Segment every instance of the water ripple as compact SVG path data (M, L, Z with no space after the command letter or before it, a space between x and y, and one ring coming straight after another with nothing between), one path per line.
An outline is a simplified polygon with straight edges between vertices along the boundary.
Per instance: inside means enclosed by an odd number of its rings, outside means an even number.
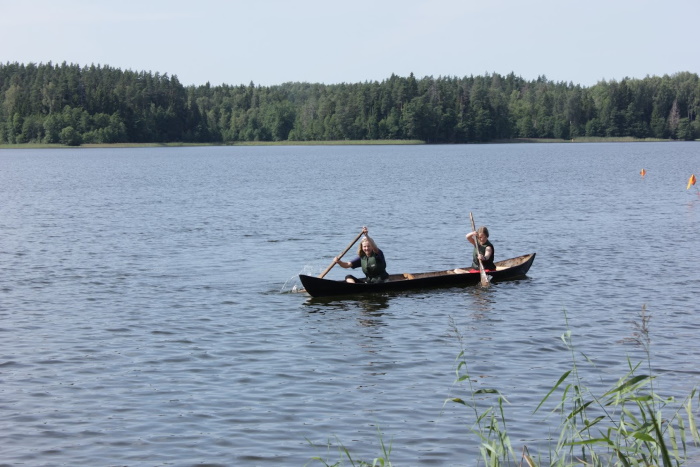
M3 461L10 465L304 465L314 456L327 456L332 464L340 459L334 444L340 441L359 459L372 459L380 455L378 428L392 444L392 462L402 465L469 465L478 455L478 440L470 436L471 411L443 401L450 397L469 397L468 386L456 382L457 356L461 351L474 388L496 388L507 397L510 433L515 445L541 446L551 427L531 412L576 357L585 381L595 389L609 387L634 364L648 358L644 349L633 342L643 306L650 314L651 362L661 390L681 397L698 380L696 335L700 327L694 291L700 287L700 250L694 245L700 213L675 186L696 163L696 147L682 143L667 145L609 145L512 145L411 147L187 148L176 149L3 151L0 187L3 197L0 236L0 364ZM341 299L309 299L305 294L289 293L300 272L319 274L365 223L387 255L391 273L447 269L470 260L465 239L469 211L489 227L500 258L536 251L539 255L528 278L483 289L471 287ZM464 188L477 160L487 160L495 169L483 182L499 196L483 196ZM337 175L353 182L352 192L337 189ZM571 352L560 338L569 330L576 352ZM328 276L339 279L347 272L336 266ZM655 176L639 181L639 165ZM661 227L672 234L672 242L658 238Z

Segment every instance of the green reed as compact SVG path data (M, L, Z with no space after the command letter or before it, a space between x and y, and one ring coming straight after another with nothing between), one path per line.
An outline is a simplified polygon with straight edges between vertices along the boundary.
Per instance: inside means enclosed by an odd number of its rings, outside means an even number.
M356 467L393 467L389 459L391 452L391 443L387 446L383 439L383 434L379 428L377 430L381 448L381 455L370 462L355 460L348 449L336 437L337 445L335 446L329 441L325 448L329 453L333 450L337 449L339 460L329 465L330 460L324 458L319 456L313 457L311 460L322 464L326 467L339 467L345 465L344 460L347 459L348 465ZM307 439L310 444L316 448L320 447Z
M698 393L696 386L680 404L672 397L663 397L655 391L650 356L649 317L644 306L631 341L643 347L646 357L645 373L640 373L641 363L634 364L627 358L628 371L608 390L599 396L587 387L581 374L583 361L593 363L585 354L576 352L571 331L567 330L561 337L571 355L572 367L563 374L535 408L534 416L556 392L561 395L552 412L560 415L556 444L549 447L549 462L531 457L527 446L522 446L521 456L516 456L507 434L504 407L505 398L496 390L474 389L468 374L464 349L460 354L457 368L458 382L469 381L468 391L471 395L471 403L466 403L462 398L452 398L447 401L470 406L476 415L472 430L481 440L480 450L484 464L488 466L517 465L539 466L543 465L558 466L588 465L597 466L681 466L687 459L689 442L700 447L700 439L693 412L693 401ZM490 393L498 396L489 408L481 409L476 403L476 396ZM463 348L463 340L456 327L452 324ZM568 317L564 314L568 328Z
M470 376L464 338L450 317L450 325L460 344L461 350L457 358L456 379L455 383L466 389L466 398L454 397L447 399L444 403L456 403L469 408L473 418L470 432L479 442L480 460L464 460L470 465L474 464L495 467L515 465L520 466L539 467L547 465L560 467L575 466L679 466L689 461L689 445L700 446L700 436L695 420L693 402L697 398L700 405L700 394L696 386L680 403L672 397L662 397L655 388L651 362L650 316L644 305L632 337L625 340L641 347L646 355L645 362L634 363L627 357L627 371L611 388L598 395L586 385L582 372L586 363L595 369L593 361L575 348L566 312L564 312L567 331L560 337L571 356L571 368L562 374L533 411L533 416L560 395L549 414L559 414L559 423L553 431L559 435L550 441L547 454L531 455L527 444L514 448L508 434L507 415L508 400L499 390L491 388L476 388ZM311 459L332 467L345 466L343 456L353 466L390 466L389 456L391 449L387 450L379 433L383 453L371 463L353 460L349 451L339 442L340 460L331 465L319 457Z

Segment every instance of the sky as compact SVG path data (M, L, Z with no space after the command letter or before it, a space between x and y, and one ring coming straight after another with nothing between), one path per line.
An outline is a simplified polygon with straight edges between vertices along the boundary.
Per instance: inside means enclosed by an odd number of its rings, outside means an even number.
M350 0L166 0L0 0L0 63L68 63L82 66L105 65L118 69L174 75L184 85L274 85L289 82L303 82L331 84L382 81L394 74L401 76L463 77L497 73L503 75L512 73L530 81L544 75L549 80L591 86L600 81L668 75L684 71L700 74L700 47L697 30L700 0Z

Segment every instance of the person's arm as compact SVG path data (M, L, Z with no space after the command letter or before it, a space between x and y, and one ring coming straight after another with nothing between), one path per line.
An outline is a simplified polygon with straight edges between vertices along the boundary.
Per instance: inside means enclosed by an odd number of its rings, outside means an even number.
M475 239L477 233L476 231L472 231L466 235L466 239L472 244L475 246L476 246Z
M343 268L347 269L352 267L352 263L350 262L346 262L342 261L337 257L334 258L335 263L342 267Z
M480 255L482 260L490 260L493 254L493 248L489 246L488 245L485 249L484 255Z

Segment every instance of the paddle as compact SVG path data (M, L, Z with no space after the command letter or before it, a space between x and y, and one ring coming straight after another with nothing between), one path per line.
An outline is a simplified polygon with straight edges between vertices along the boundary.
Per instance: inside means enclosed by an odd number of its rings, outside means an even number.
M346 249L342 251L338 257L338 259L342 258L342 257L359 239L363 234L364 230L357 235L352 242L348 245ZM319 278L323 278L334 266L336 264L335 259L334 260L320 276L319 274Z
M482 261L478 258L479 252L479 248L478 233L474 237L476 249L477 249L477 255L479 266L481 280L481 284L484 288L490 286L490 283L488 277L485 272ZM472 213L470 211L470 217L472 229L476 232L475 224Z

